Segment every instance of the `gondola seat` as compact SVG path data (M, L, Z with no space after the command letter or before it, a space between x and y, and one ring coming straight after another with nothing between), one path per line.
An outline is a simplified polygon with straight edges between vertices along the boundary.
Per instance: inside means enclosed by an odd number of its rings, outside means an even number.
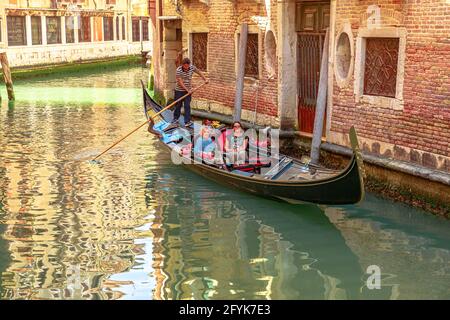
M239 170L232 170L231 173L238 174L243 176L252 177L254 174L250 172Z

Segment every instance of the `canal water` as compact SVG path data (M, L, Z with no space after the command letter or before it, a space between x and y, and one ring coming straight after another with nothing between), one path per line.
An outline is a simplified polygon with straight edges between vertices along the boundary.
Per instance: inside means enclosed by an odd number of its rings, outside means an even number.
M161 145L143 129L102 157L100 163L90 163L90 159L114 141L145 120L141 105L140 79L147 79L147 70L135 67L93 74L65 75L30 80L15 83L17 102L9 105L2 90L3 101L0 110L0 299L450 299L450 222L404 205L383 200L369 193L364 202L355 206L290 205L260 198L220 186L172 163L169 154L161 149Z

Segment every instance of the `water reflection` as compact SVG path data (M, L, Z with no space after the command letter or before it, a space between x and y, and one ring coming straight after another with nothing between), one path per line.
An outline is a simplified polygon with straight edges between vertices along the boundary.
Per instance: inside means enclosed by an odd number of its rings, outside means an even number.
M160 145L142 130L104 156L98 165L87 160L143 121L140 101L130 98L127 103L87 102L76 97L83 96L87 83L108 90L126 83L131 97L139 96L139 81L142 70L138 68L88 76L37 80L28 84L29 90L56 86L73 88L70 99L53 93L50 98L28 96L12 105L3 101L0 112L0 298L5 299L363 299L449 298L450 223L415 210L369 196L361 206L337 207L293 206L259 198L219 186L171 163L169 154L160 151ZM374 264L381 266L383 277L382 290L368 290L365 284L367 267Z
M149 198L158 203L177 203L178 205L161 206L158 211L162 221L153 229L160 239L154 250L162 257L155 262L155 269L160 269L160 290L155 292L158 298L169 299L201 299L214 298L237 299L315 299L358 298L362 274L357 258L347 246L341 234L318 207L312 205L294 206L257 198L235 192L224 193L222 187L208 183L197 185L189 193L189 182L197 178L182 168L166 168L161 176L149 175ZM161 198L160 190L172 180L179 185L186 183L186 188L173 187ZM161 225L166 227L161 235Z

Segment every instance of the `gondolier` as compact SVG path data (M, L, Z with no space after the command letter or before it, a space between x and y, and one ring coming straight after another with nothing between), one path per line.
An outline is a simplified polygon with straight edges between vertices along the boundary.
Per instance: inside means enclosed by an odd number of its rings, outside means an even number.
M198 74L207 84L209 82L204 75L192 64L188 58L184 58L181 65L176 70L176 83L175 94L174 99L176 100L180 98L185 95L192 90L192 76L194 72ZM174 113L173 124L178 124L179 118L181 114L181 108L184 104L184 120L185 126L192 126L190 111L190 107L191 97L190 95L178 103L175 107Z

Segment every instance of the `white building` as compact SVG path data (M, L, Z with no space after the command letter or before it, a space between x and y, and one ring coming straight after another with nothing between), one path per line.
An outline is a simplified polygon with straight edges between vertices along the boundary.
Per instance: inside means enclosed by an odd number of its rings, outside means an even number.
M11 67L20 66L41 65L113 57L135 54L151 50L152 31L149 25L148 2L144 0L0 0L0 47L7 52Z

